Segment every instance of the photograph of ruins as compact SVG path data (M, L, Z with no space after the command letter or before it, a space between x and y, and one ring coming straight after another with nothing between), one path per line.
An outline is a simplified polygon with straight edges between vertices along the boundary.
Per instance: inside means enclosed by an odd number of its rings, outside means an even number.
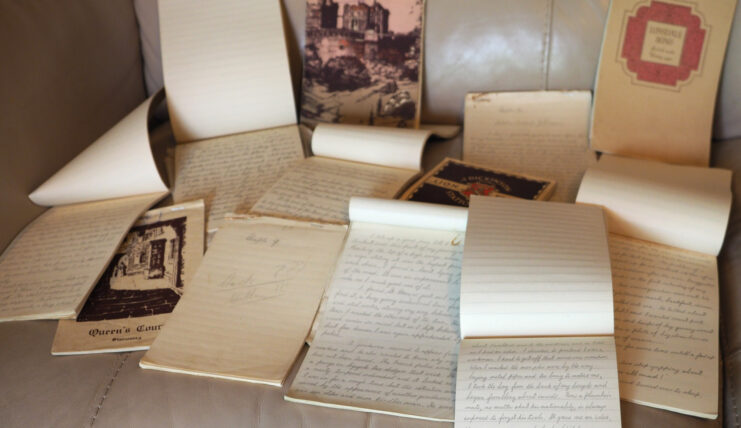
M419 123L421 84L421 68L423 0L307 0L307 7L304 75L301 108L301 122L313 127L320 122L406 127L417 127Z

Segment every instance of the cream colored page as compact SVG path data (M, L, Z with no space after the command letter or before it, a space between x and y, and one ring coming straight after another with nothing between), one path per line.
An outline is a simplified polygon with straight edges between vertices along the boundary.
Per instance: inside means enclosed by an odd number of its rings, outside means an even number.
M589 147L587 135L591 102L591 95L588 91L544 92L523 92L468 94L465 103L465 118L463 152L463 160L486 166L556 180L556 189L551 201L574 202L584 170L596 162L596 155Z
M411 129L377 127L357 125L319 124L314 130L312 138L312 151L315 156L319 156L391 167L415 170L420 170L423 150L431 131Z
M463 338L514 336L593 335L608 335L613 333L613 312L610 262L603 214L601 208L568 204L473 196L470 205L461 283L461 334Z
M292 124L296 124L295 107L279 0L224 0L216 2L205 2L198 0L161 0L159 4L159 13L164 81L167 88L168 107L176 141L190 141Z
M610 240L615 300L615 333L620 381L621 399L695 415L716 418L718 405L718 393L719 319L717 265L714 257L685 251L611 234Z
M321 405L366 410L439 420L453 420L455 370L458 339L458 308L460 267L464 233L453 231L409 228L367 223L353 223L331 284L325 313L321 318L317 334L287 395L287 399Z
M242 220L226 220L217 233L196 275L165 326L139 364L143 367L279 385L283 382L302 347L342 245L346 231L345 226L323 225L265 218Z
M603 155L598 164L587 171L579 191L578 202L604 206L610 232L703 253L717 255L723 243L729 216L732 196L731 191L731 171L721 169L671 165L659 162Z
M25 228L8 247L0 258L0 321L35 319L53 319L74 317L110 260L115 250L134 222L147 208L163 197L161 193L54 207L49 209Z
M206 203L207 223L207 230L213 230L221 224L226 213L246 213L264 192L274 184L290 165L303 158L303 150L296 125L267 130L233 135L192 143L184 144L176 146L176 179L173 188L173 199L176 203L198 199L204 199Z
M620 427L621 423L614 341L613 337L563 337L559 338L469 339L462 340L458 360L456 396L456 428L479 428L496 426L515 427L544 427L563 428Z
M153 157L149 139L148 126L149 111L152 105L161 99L161 93L150 97L34 191L29 196L34 203L45 206L51 206L85 202L123 197L142 194L166 192L167 188L159 173Z
M259 214L283 216L319 221L342 223L348 223L348 204L352 196L359 196L383 198L393 198L404 185L417 175L418 171L385 167L325 158L314 156L294 165L262 196L252 208L252 212Z
M360 197L352 197L349 206L349 217L352 222L357 222L383 224L406 227L449 230L466 231L468 210L463 207L401 200Z
M204 249L204 201L199 201L150 210L140 217L119 246L113 258L87 299L76 319L59 321L51 351L53 355L113 352L147 349L160 330L200 264ZM162 258L155 262L155 248L162 244Z

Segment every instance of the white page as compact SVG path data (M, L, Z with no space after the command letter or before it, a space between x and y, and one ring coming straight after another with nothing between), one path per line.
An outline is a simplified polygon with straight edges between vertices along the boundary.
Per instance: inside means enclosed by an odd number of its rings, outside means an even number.
M179 141L189 141L292 124L296 124L295 106L279 0L223 0L215 2L205 2L198 0L160 0L159 13L164 81L167 89L168 107L175 137Z
M330 287L325 314L321 317L317 335L287 395L288 400L327 406L363 410L437 420L453 420L454 383L458 336L458 319L459 277L464 233L458 231L413 228L379 224L353 222Z
M167 188L161 177L154 160L150 144L148 129L148 121L151 107L161 99L161 91L145 101L29 195L30 200L39 205L48 206L69 204L144 194L166 192Z
M416 170L393 168L313 156L294 165L260 198L250 211L257 214L297 218L318 221L341 223L348 223L348 205L351 197L358 196L385 198L392 198L409 182L418 174Z
M555 180L557 184L552 201L574 202L582 176L585 170L596 161L596 155L589 147L587 136L592 95L587 91L540 91L536 92L483 93L467 94L465 104L463 160L486 166Z
M601 208L568 204L473 196L469 209L461 284L461 334L463 338L515 336L608 335L613 333L613 302L609 257L604 219Z
M428 203L361 197L352 197L349 206L349 217L351 222L358 222L384 224L406 227L466 231L468 210L463 207L459 207Z
M178 203L195 199L204 199L206 203L207 223L207 230L213 230L218 227L227 212L244 213L274 184L290 165L303 158L303 150L296 125L283 127L227 136L191 143L177 145L175 165L176 171L176 179L173 186L173 200Z
M719 306L717 266L715 257L611 234L610 241L615 301L615 337L617 348L621 398L625 400L697 416L716 419L718 410Z
M423 150L426 142L432 131L422 130L376 127L356 125L320 124L313 130L312 143L312 151L315 156L319 156L405 169L420 170Z
M323 292L329 280L346 233L346 226L324 225L267 218L226 220L217 233L193 280L150 349L140 362L141 367L277 385L282 384L304 343Z
M654 161L633 159L603 154L598 164L587 171L579 191L578 202L604 206L610 232L712 255L717 255L723 243L729 216L732 196L731 191L731 171L721 169L671 165Z
M53 207L45 212L22 231L0 257L0 321L69 318L75 316L111 259L115 250L134 222L144 211L166 194L160 193Z
M615 355L615 343L613 337L572 337L566 338L467 339L462 341L458 362L456 397L456 428L478 428L498 426L511 427L544 427L563 428L620 427L621 423Z

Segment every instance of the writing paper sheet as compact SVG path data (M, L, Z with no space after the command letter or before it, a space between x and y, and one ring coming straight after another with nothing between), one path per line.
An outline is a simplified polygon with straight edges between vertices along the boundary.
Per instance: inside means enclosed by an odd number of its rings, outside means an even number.
M175 159L176 177L173 188L173 200L177 203L203 198L206 202L207 230L213 230L219 227L226 213L246 213L264 192L274 184L290 165L303 158L303 150L296 125L214 138L197 142L177 145Z
M556 180L556 189L552 201L574 202L584 170L596 161L596 154L590 149L587 136L592 95L587 91L541 91L536 92L480 93L467 94L465 104L463 160L489 167Z
M151 150L148 129L149 110L162 99L162 91L145 101L29 195L30 199L38 205L51 206L85 202L123 197L134 195L165 192L168 190L160 175Z
M611 234L610 242L615 300L615 338L617 349L621 399L679 412L713 419L717 417L718 399L719 335L718 331L719 315L717 266L715 257Z
M59 355L129 351L147 349L162 327L200 264L204 248L204 201L199 201L150 210L140 217L128 233L86 301L75 320L59 320L51 351L53 355Z
M394 168L313 156L295 164L258 200L250 212L263 215L284 216L309 220L342 223L348 223L348 204L352 196L360 196L382 198L392 198L409 182L418 174L417 170Z
M604 206L610 232L707 254L717 255L723 242L730 212L731 198L731 171L721 169L671 165L660 162L627 158L609 155L603 155L597 165L588 169L580 189L577 202Z
M612 337L574 337L540 338L479 339L462 340L458 364L456 395L456 428L471 428L499 426L514 427L571 427L620 426L620 411L615 364L615 342Z
M197 0L164 0L159 3L159 12L163 71L173 132L177 141L190 141L292 124L296 124L295 107L279 0L226 0L215 2L204 2Z
M141 213L163 197L165 193L156 193L94 202L90 202L52 207L27 226L13 241L0 258L0 321L70 318L76 315L124 236Z
M435 420L453 420L454 381L458 339L458 320L459 278L464 232L450 229L425 229L395 225L392 219L387 224L355 222L354 218L331 284L325 312L319 322L318 332L287 395L287 400L326 406L378 412ZM405 206L414 206L414 202L396 201L401 215Z
M332 272L346 232L346 226L325 225L267 218L227 219L215 236L194 278L164 327L140 362L141 367L275 385L280 386L287 375L307 336L318 305Z
M462 338L516 336L591 335L611 335L613 331L613 315L611 274L604 219L601 208L559 203L549 203L503 198L493 198L474 196L471 200L461 282L461 334Z

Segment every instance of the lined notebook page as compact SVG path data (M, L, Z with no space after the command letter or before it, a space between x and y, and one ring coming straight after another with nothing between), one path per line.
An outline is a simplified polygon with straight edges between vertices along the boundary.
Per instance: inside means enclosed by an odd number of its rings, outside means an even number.
M114 252L136 219L148 208L166 194L160 193L69 205L50 208L23 230L9 246L0 258L0 321L39 319L72 318L77 314L83 303L112 257Z
M159 12L163 71L171 122L176 141L190 141L230 134L287 125L296 123L295 107L279 0L224 0L216 2L205 2L198 0L161 0L159 4Z
M601 208L569 204L474 196L471 200L461 283L461 334L463 338L480 337L576 335L613 334L613 316L611 275L604 219Z
M323 225L267 218L245 219L226 220L214 238L195 276L165 326L140 362L141 367L277 385L281 385L303 345L347 231L345 226Z
M481 93L467 95L465 103L465 118L463 152L463 160L489 167L555 180L557 184L552 200L570 202L575 200L582 176L587 167L596 162L596 154L589 147L587 135L592 95L587 91L540 91L534 92Z
M226 213L246 213L259 198L276 182L289 166L303 158L303 151L297 126L291 125L284 127L214 138L197 142L177 145L175 159L176 177L173 188L173 200L177 203L203 198L206 204L207 230L217 229Z

